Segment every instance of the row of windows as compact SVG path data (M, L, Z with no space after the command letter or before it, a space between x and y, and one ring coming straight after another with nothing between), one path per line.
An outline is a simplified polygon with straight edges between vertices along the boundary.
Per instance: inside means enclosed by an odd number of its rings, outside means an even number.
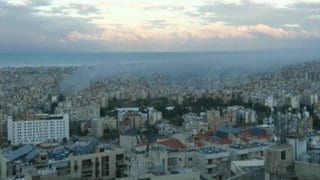
M12 126L14 127L29 126L38 126L47 125L45 126L52 125L50 126L59 125L64 125L65 123L65 121L60 121L56 122L44 122L38 123L34 122L22 123L13 123Z
M55 126L34 126L18 127L13 127L14 130L20 130L25 129L23 130L34 129L59 129L66 128L66 126L62 125L57 125Z
M30 123L35 124L48 123L52 123L61 122L59 123L66 121L62 119L60 120L45 120L41 121L43 120L38 121L40 120L36 121L17 121L13 123L15 124L32 124Z
M17 125L13 125L13 127L19 127L17 128L26 127L30 127L31 126L35 127L48 126L46 127L51 126L63 126L66 124L64 123L57 123L55 124L29 124Z
M66 134L66 132L62 131L58 132L49 133L51 132L47 133L49 132L39 133L38 132L32 133L25 133L27 132L23 133L12 133L13 136L22 136L20 137L24 136L28 136L26 135L33 136L48 136L59 135Z
M54 134L56 135L42 136L34 136L30 135L22 136L15 136L11 138L13 139L19 140L28 139L46 139L59 138L68 136L65 134Z
M35 129L39 130L44 129L63 129L68 127L62 126L53 126L55 127L51 126L53 127L39 127L41 128L36 127L32 127L18 128L13 128L13 130L26 130Z
M20 130L16 131L12 131L13 136L15 134L21 135L22 134L50 134L55 133L60 134L66 132L65 129L58 129L54 130L52 129L51 131L45 130L46 131L36 130L28 130L22 131Z
M53 140L53 139L57 140L58 139L63 139L61 138L57 137L55 138L45 139L45 140L43 139L31 139L17 140L12 140L12 143L16 144L23 143L27 144L28 143L40 143L46 140Z

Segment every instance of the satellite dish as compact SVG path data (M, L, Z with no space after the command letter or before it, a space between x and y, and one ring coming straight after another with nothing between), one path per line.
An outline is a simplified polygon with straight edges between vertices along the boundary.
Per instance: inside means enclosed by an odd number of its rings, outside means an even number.
M300 120L302 117L301 113L298 113L297 116L298 119Z

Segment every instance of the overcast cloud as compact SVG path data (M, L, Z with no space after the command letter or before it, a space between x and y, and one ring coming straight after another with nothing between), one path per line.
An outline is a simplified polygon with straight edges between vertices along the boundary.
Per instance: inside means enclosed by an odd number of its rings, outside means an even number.
M290 49L303 48L316 51L319 47L320 33L320 1L316 0L310 1L298 0L275 2L253 0L205 1L182 0L172 1L167 0L159 1L142 0L132 1L118 0L96 1L65 1L61 0L51 1L30 0L20 1L14 0L8 1L0 0L0 52L102 52L159 51L231 51L277 49L281 48Z

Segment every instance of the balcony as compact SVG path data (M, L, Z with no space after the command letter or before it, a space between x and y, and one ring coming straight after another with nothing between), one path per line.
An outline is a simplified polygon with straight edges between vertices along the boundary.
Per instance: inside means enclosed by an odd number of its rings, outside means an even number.
M216 163L212 163L210 164L206 164L206 168L213 168L217 167L217 164Z

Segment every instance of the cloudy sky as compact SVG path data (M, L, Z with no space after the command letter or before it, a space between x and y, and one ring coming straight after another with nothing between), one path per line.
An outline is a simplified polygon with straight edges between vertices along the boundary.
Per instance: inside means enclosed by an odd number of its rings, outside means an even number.
M319 52L320 44L320 0L219 0L118 0L56 0L52 1L40 0L0 0L0 52L126 52L199 51L236 51L282 49L300 49L307 48Z

